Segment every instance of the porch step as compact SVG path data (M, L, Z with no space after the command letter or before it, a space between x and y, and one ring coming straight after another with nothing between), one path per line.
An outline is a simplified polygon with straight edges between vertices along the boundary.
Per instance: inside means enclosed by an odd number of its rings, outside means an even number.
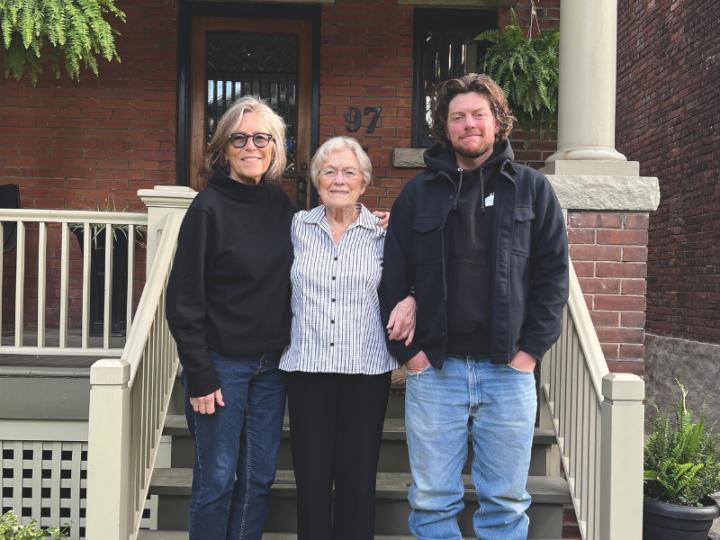
M141 530L138 536L138 540L188 540L188 533L181 531L157 531ZM297 535L292 533L264 533L261 540L297 540ZM415 540L413 536L397 535L376 535L373 540ZM462 540L474 540L474 537L466 537ZM533 540L542 540L540 539L530 539Z
M403 418L387 417L384 424L378 472L410 472L406 442L405 423ZM559 459L552 454L556 451L554 434L551 430L536 428L534 436L530 470L530 476L559 476ZM173 437L171 463L173 467L190 468L193 464L193 447L185 417L181 415L168 415L163 433ZM283 423L281 445L278 456L278 469L292 469L292 461L290 445L290 433L288 419ZM469 475L470 458L463 471Z
M562 506L570 503L566 480L559 478L530 476L528 480L528 490L533 498L533 503L528 513L531 520L530 536L540 538L562 538ZM158 527L162 530L186 530L189 499L191 488L192 470L187 468L156 469L150 485L150 493L160 495L158 502ZM377 474L376 517L376 528L379 535L408 535L407 518L409 511L407 492L412 479L408 473L382 472ZM296 526L296 490L292 470L278 470L272 493L272 505L266 528L273 533L293 533ZM472 535L472 514L476 507L476 496L469 477L464 475L466 489L464 498L466 507L460 518L461 531L466 535Z

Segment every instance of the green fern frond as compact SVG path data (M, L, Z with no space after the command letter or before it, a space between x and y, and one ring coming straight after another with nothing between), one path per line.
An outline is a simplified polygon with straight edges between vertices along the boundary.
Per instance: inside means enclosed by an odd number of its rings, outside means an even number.
M125 23L126 16L115 4L116 0L1 0L0 5L0 58L6 77L11 75L18 79L27 74L35 84L44 64L49 64L58 77L60 73L60 61L62 57L65 70L71 79L79 80L81 68L85 68L98 75L98 58L120 61L115 44L115 36L119 34L106 19L110 16Z
M550 129L556 124L557 97L559 78L559 32L547 32L536 37L528 39L519 24L517 14L511 9L511 23L500 30L483 31L475 39L492 42L482 63L484 72L493 78L503 89L518 120L517 125L528 132L533 129L542 136L545 131Z

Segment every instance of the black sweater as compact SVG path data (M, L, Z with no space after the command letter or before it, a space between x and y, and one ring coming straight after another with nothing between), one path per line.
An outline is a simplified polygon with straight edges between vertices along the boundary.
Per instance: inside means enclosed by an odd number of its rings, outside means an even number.
M179 234L176 256L167 291L167 320L178 347L179 357L188 378L190 397L206 396L221 387L208 355L209 350L228 356L254 355L282 348L288 344L290 335L289 272L292 261L292 247L290 239L290 225L295 210L288 198L279 186L265 181L256 186L242 184L217 171L204 191L198 194L188 209Z

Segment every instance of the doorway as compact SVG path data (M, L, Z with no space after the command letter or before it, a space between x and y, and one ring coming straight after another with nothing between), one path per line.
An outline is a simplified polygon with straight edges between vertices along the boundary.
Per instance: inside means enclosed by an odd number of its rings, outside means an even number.
M206 181L201 173L203 153L222 114L240 97L251 94L262 97L286 121L287 133L285 142L288 155L288 166L281 182L282 187L299 207L306 208L309 204L309 181L308 170L311 148L312 92L312 24L311 20L211 17L192 17L189 140L189 158L188 185L197 190L204 188Z

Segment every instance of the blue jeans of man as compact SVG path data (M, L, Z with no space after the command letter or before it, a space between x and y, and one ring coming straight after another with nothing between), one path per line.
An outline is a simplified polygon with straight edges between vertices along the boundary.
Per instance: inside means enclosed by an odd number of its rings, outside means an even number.
M419 373L408 373L406 385L406 429L413 482L409 492L411 511L409 523L412 534L419 540L462 539L457 519L463 509L464 486L461 473L467 458L468 431L473 443L472 480L478 496L479 507L473 516L473 526L476 537L483 540L523 540L527 539L529 520L525 512L530 504L530 497L526 490L537 402L533 373L520 372L505 364L494 364L486 359L449 356L440 371L431 367Z
M260 355L230 358L211 352L210 358L218 375L225 405L216 409L214 414L200 414L193 411L186 395L186 415L195 447L189 531L189 540L260 540L270 505L271 487L274 479L285 401L285 386L282 373L278 368L280 351Z

